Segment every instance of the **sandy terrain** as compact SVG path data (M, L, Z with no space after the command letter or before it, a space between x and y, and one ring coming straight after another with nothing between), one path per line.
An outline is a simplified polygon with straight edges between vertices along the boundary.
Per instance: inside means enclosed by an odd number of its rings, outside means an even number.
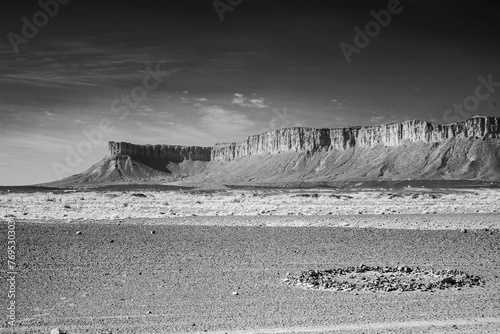
M448 219L446 224L433 224L435 214L481 213L480 219L473 219L467 222L470 228L500 228L499 221L495 218L500 209L500 189L460 189L448 190L411 188L402 190L370 191L343 191L327 189L286 190L228 190L151 191L79 192L55 193L0 193L0 218L14 217L18 219L35 219L43 221L50 221L54 219L73 220L112 220L117 221L132 218L165 218L199 216L215 217L220 216L295 216L295 219L279 220L279 225L314 225L307 219L300 220L297 216L321 216L326 217L344 215L385 215L398 216L412 214L429 214L426 219L404 221L406 219L384 220L381 226L374 217L369 223L363 218L359 224L357 218L347 220L337 219L340 225L332 225L330 220L325 221L326 226L372 226L377 223L379 227L400 228L463 228L464 220L455 218ZM230 225L253 225L253 221L249 223L231 220Z
M18 305L19 324L15 333L46 333L57 327L72 333L166 333L196 332L239 333L279 333L302 332L329 333L451 333L461 332L495 333L500 330L500 232L435 230L408 230L306 227L212 226L192 226L165 224L146 225L124 221L122 225L84 222L70 224L18 222L16 231L19 244ZM453 268L481 276L485 281L484 287L428 293L420 292L337 293L329 291L306 290L288 286L281 282L288 272L297 273L303 270L360 265L403 265L440 269ZM248 217L262 225L266 224L270 217ZM313 224L324 218L310 216L309 221ZM6 236L6 224L0 224L1 235ZM5 275L5 261L2 257L1 276ZM213 217L212 219L238 219L234 217ZM200 220L204 217L190 217Z
M432 190L426 189L347 191L318 189L298 190L229 190L82 192L52 193L0 193L0 217L15 221L18 246L17 302L18 306L16 333L48 333L56 327L71 333L305 333L498 333L500 327L500 191L493 189ZM485 281L485 286L430 292L339 292L303 289L283 283L288 273L361 265L373 266L409 266L436 270L455 269L479 276ZM1 244L6 246L7 226L4 219L0 224ZM7 278L6 256L1 256L0 276ZM0 332L11 333L11 329L2 320Z

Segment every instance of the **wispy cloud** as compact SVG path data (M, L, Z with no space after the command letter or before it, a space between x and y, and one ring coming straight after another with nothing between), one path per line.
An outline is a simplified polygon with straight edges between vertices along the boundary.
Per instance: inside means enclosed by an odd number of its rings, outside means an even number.
M243 94L235 93L233 99L232 98L232 103L243 107L256 108L265 108L269 106L265 104L265 100L262 98L255 97L251 98L245 97Z
M281 109L273 108L272 111L273 116L269 124L270 129L274 129L291 127L304 126L304 123L300 121L295 113L291 113L286 106Z
M159 111L161 112L157 112L153 115L159 118L166 118L173 117L174 115L166 111Z
M241 134L247 133L249 129L257 125L256 123L243 114L217 106L200 106L199 112L201 115L201 126L213 134L227 134L228 137L241 137Z
M369 121L370 123L374 123L378 124L379 123L383 123L386 118L386 116L375 116L371 117Z

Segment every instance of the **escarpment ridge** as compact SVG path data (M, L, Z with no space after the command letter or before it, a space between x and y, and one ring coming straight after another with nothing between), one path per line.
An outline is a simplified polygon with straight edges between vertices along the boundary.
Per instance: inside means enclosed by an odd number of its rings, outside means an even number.
M90 184L121 182L159 182L237 184L244 184L342 181L347 180L426 180L435 179L458 180L500 180L500 117L476 117L451 124L441 125L415 120L390 124L317 129L304 127L284 128L250 136L246 140L236 143L218 143L211 147L168 145L138 145L122 142L109 142L109 153L103 160L84 172L51 184L55 185Z
M258 135L249 136L244 142L234 143L216 144L212 151L211 160L216 161L229 161L236 158L255 154L280 153L291 151L297 152L303 150L312 152L334 150L346 150L353 147L366 147L373 148L380 145L392 147L399 146L406 142L440 142L454 138L470 138L479 139L500 137L500 117L475 117L470 119L447 125L440 125L418 120L411 120L400 123L366 126L349 127L330 129L319 129L299 127L274 130Z
M440 125L423 121L413 120L397 123L368 126L358 126L329 129L325 128L321 129L302 127L286 128L268 131L264 133L250 136L244 142L218 143L211 147L168 145L138 145L122 142L109 142L109 156L119 154L139 158L158 159L168 159L172 162L180 162L185 160L198 161L229 161L241 157L258 154L274 154L288 152L308 151L313 152L335 150L347 150L354 147L366 147L373 148L379 146L397 147L406 142L442 142L449 139L458 138L485 139L500 138L500 117L474 117L456 123L445 125Z

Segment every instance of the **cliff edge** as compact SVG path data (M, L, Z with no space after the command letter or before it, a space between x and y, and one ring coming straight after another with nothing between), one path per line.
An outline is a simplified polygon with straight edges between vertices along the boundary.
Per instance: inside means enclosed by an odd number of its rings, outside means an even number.
M411 120L400 123L327 129L320 129L300 127L279 129L248 137L245 141L237 143L218 143L213 147L166 145L138 145L122 142L109 142L109 153L103 160L84 172L53 183L50 185L66 185L126 182L170 182L228 184L247 184L309 182L324 182L344 180L427 180L436 179L459 180L500 180L500 117L477 117L447 125L439 125L417 120Z
M440 125L418 120L409 120L401 123L328 129L319 129L299 127L279 129L248 137L244 142L216 144L213 149L211 155L211 161L230 161L239 157L258 154L274 154L288 152L308 151L313 152L335 150L347 150L354 147L371 148L379 146L395 147L407 142L421 142L425 143L440 142L455 138L490 139L500 137L500 117L474 117L467 120L447 125Z

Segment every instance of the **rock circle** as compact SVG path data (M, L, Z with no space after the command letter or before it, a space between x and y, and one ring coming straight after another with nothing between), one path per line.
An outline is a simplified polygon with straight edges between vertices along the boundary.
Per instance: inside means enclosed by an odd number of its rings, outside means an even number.
M485 283L479 276L471 275L455 269L448 269L442 270L413 268L405 266L396 267L380 266L373 267L362 265L355 267L351 267L323 270L312 270L304 271L297 275L287 273L287 277L282 282L287 285L309 289L354 292L364 291L369 292L416 291L429 292L438 290L470 288L476 286L481 286Z

